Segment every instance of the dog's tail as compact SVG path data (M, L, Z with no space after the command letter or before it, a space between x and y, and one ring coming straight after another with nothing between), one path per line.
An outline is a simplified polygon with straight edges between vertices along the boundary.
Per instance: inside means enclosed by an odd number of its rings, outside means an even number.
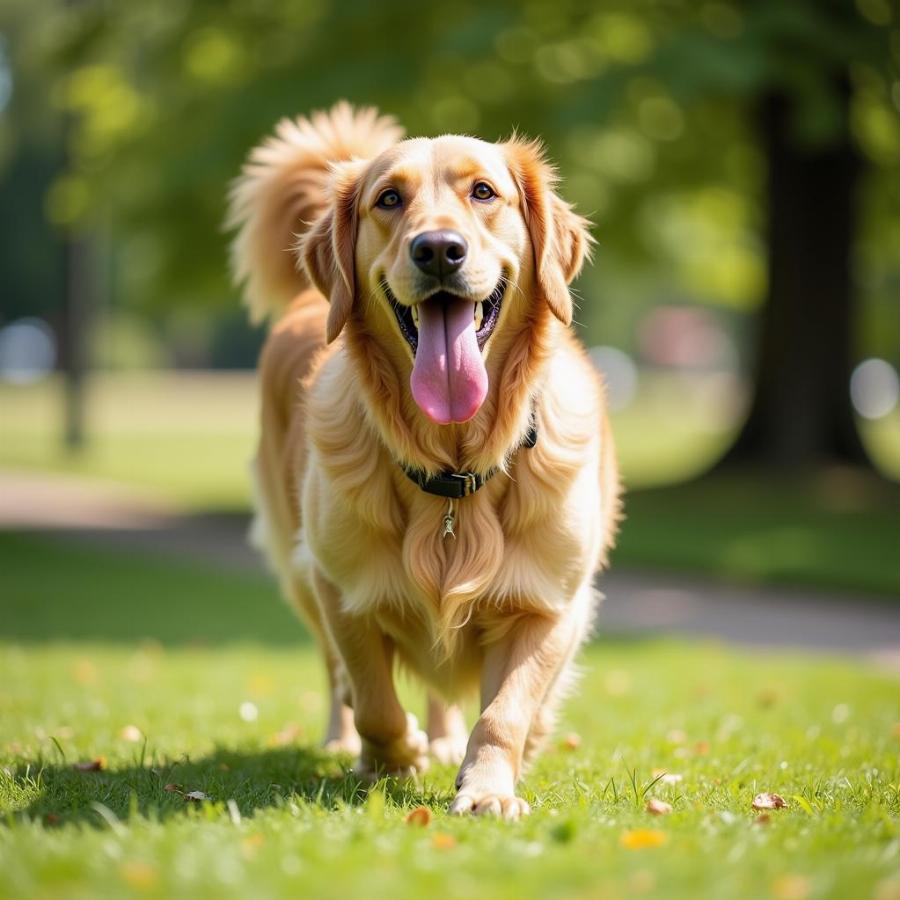
M330 110L315 112L308 118L284 119L276 127L275 134L253 150L230 191L226 226L237 231L231 247L232 272L236 284L243 286L244 301L252 321L258 322L286 306L294 296L310 284L298 265L294 248L299 238L323 212L327 203L332 165L355 158L372 158L402 138L402 131L393 118L380 115L375 108L355 108L342 101Z

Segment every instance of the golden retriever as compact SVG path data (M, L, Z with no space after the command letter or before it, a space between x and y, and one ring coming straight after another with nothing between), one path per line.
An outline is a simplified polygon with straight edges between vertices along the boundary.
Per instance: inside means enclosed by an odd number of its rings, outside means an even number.
M461 764L451 811L517 818L530 810L514 786L553 725L555 708L571 679L573 657L590 631L597 601L592 582L612 543L619 518L619 481L601 382L570 328L574 308L568 286L579 272L591 242L586 223L555 193L556 179L538 144L517 138L496 145L460 135L404 140L394 120L341 103L330 111L280 123L274 136L253 151L230 195L234 272L254 318L275 318L260 361L262 428L255 472L258 490L257 533L291 603L300 611L321 644L332 692L326 746L358 754L359 775L408 774L424 769L430 756ZM411 671L429 687L426 731L401 706L394 687L395 663ZM481 714L468 735L457 702L479 691Z

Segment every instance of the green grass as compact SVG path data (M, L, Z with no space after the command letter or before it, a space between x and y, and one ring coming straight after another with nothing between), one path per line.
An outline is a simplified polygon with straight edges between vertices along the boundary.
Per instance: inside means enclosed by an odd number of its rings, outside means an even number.
M566 706L561 733L576 732L582 741L574 750L555 740L522 787L535 812L519 824L447 817L454 771L435 767L416 785L381 784L367 793L348 772L348 760L326 757L315 747L324 715L322 674L313 649L262 576L224 572L150 556L130 559L91 544L5 534L0 543L0 896L109 897L523 897L834 897L895 897L900 881L900 686L897 675L862 664L775 654L743 655L709 643L600 641L587 648L582 686ZM762 790L783 794L789 805L758 825L750 800ZM638 828L660 833L661 846L629 849L622 840ZM435 814L425 829L404 824L404 814L423 803ZM650 795L672 803L673 814L656 820L643 810ZM191 804L165 785L203 791L211 800ZM105 756L103 772L80 772L72 764ZM416 712L423 702L418 691L404 683L402 694ZM659 770L683 776L677 784L652 783Z
M783 584L878 594L889 600L900 601L900 487L876 477L848 471L835 470L801 478L745 476L719 473L685 484L628 492L625 504L626 517L613 561L614 565L679 572L700 572L733 581Z

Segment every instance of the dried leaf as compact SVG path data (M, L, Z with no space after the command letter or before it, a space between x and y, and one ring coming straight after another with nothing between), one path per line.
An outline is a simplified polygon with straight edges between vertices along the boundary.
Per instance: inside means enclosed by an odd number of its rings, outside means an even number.
M172 793L182 793L183 789L181 785L173 783L165 784L164 791Z
M653 768L651 772L652 777L659 780L659 783L666 785L673 785L679 783L683 780L683 775L676 773L671 773L663 768Z
M581 737L576 733L570 732L563 738L560 745L562 749L572 751L577 749L581 745L582 741Z
M241 845L242 854L246 859L251 860L255 858L265 841L264 835L259 833L255 833L249 835L242 840Z
M811 891L811 885L810 880L802 876L791 874L787 874L776 878L772 885L772 896L778 900L803 900L808 897Z
M620 844L623 848L631 850L650 848L656 848L664 845L667 841L667 837L666 833L658 830L650 829L635 829L623 832L620 838Z
M645 809L649 814L657 816L662 816L670 814L672 811L672 805L656 798L648 798Z
M763 792L753 797L752 808L756 810L775 809L786 808L788 805L781 795L774 793Z
M268 742L269 746L278 747L292 744L302 737L303 729L296 723L288 723L278 732L271 737Z
M152 890L158 883L158 874L156 869L146 863L135 861L130 861L122 864L120 868L120 874L123 880L132 887L142 892Z
M452 835L442 832L438 832L433 835L431 843L435 849L447 850L455 847L457 843L456 839Z
M187 800L199 802L211 799L208 795L201 791L195 790L183 794L184 798Z
M432 814L430 809L424 806L418 806L407 814L404 819L407 824L422 827L428 826L432 819Z
M900 876L888 876L887 878L880 881L876 884L874 889L873 900L900 900Z
M92 760L75 763L73 767L76 770L82 772L95 772L104 770L106 767L106 758L100 755Z

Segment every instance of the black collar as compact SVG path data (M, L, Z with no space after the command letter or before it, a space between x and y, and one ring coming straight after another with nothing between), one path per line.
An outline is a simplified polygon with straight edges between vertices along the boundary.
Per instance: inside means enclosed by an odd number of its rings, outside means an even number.
M426 493L452 499L460 499L475 493L500 470L495 467L482 474L470 471L462 472L445 471L435 476L428 477L423 470L406 467L401 464L401 468L405 475ZM538 434L535 416L532 411L531 424L518 448L532 448L537 444Z

